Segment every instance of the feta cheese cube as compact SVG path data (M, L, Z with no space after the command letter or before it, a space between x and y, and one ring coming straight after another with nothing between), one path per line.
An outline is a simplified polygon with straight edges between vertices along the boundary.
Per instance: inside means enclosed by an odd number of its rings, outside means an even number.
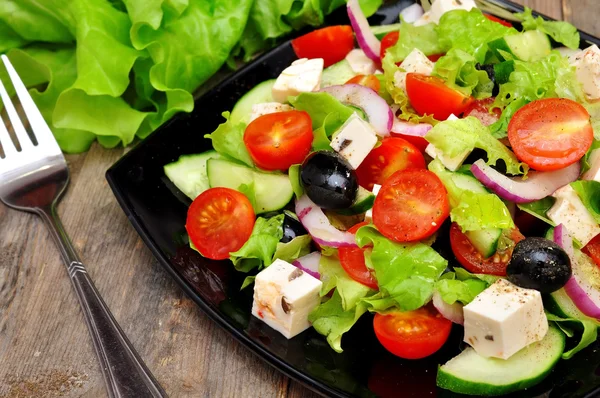
M369 223L372 222L372 208L371 208L366 211L364 221L369 222ZM372 192L376 197L381 188L381 185L375 184L374 184Z
M468 11L472 9L472 8L476 8L476 4L474 0L435 0L431 5L431 7L429 11L423 14L413 25L418 26L424 25L430 23L438 23L443 14L449 11L460 9Z
M542 340L548 329L548 321L545 314L540 292L536 290L520 288L504 279L499 279L481 293L470 303L464 307L464 341L473 347L478 354L485 357L508 358L529 344Z
M434 22L432 19L431 13L428 11L429 12L425 12L420 18L415 21L413 25L416 26L420 26L428 24Z
M294 96L304 92L309 92L319 90L324 63L322 58L311 59L303 58L295 61L278 76L275 83L272 88L272 96L275 101L283 103L287 101L288 96Z
M347 55L345 59L349 64L352 70L357 74L367 75L376 73L377 66L374 61L367 57L364 52L360 49L352 49Z
M331 147L349 162L349 163L355 170L360 165L377 143L377 136L372 126L361 118L354 112L334 135L331 143Z
M600 49L595 44L569 57L570 64L576 67L576 75L582 86L586 96L590 100L600 99Z
M249 121L249 123L259 117L264 115L269 114L287 111L294 110L290 105L284 104L277 102L270 102L268 103L264 103L256 104L252 106L251 115Z
M277 259L268 267L263 270L256 276L254 290L254 298L252 310L252 314L289 339L295 336L310 327L308 316L311 311L319 305L322 282L283 260Z
M570 233L572 237L576 239L584 246L597 235L600 234L600 227L593 217L582 202L576 192L569 184L555 191L553 195L557 200L555 203L547 212L548 218L558 225L562 223Z
M589 158L590 169L583 174L582 177L583 180L594 180L600 182L600 149L595 149L597 150L593 150Z
M415 48L403 61L400 66L406 72L398 71L394 74L394 84L406 92L406 77L407 73L418 73L426 75L431 75L435 64L427 58L423 52Z

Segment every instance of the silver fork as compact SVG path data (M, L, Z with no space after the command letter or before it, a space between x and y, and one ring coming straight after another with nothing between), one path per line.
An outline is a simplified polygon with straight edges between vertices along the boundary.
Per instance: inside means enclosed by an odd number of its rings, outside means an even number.
M29 125L36 140L31 139L4 86L0 80L0 95L21 150L14 144L0 116L0 144L4 152L4 158L0 158L0 200L8 206L20 210L35 213L43 219L59 249L83 312L105 380L109 398L134 397L167 397L165 393L141 359L112 315L88 275L60 221L56 209L56 204L68 185L69 173L65 159L52 133L15 70L6 56L2 54L2 58L26 116L24 122Z

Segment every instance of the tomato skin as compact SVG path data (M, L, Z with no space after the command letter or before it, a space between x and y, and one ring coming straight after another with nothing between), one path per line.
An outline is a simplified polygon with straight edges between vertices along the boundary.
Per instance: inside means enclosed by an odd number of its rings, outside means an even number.
M365 248L360 248L340 247L338 251L340 262L342 267L351 278L358 282L375 290L378 290L377 281L366 266L364 256ZM355 234L362 226L370 224L367 222L361 222L349 229L348 232Z
M499 23L500 24L507 27L513 27L513 25L509 22L500 18L497 17L490 14L485 14L484 12L484 15L488 20Z
M345 84L358 84L370 88L376 92L380 92L381 84L378 78L374 75L356 75L356 76L347 81Z
M389 33L388 33L382 38L381 43L380 55L380 59L383 60L386 50L396 44L399 38L399 31L394 31Z
M491 114L490 111L491 106L495 100L494 96L486 99L479 100L475 100L465 109L463 117L471 116L475 117L481 121L483 125L488 126L498 121L500 117L502 112L499 108L494 108Z
M450 241L452 250L459 263L470 272L502 276L506 276L506 268L511 257L514 246L503 252L498 252L492 256L486 259L475 248L461 229L456 223L452 223L450 230ZM511 238L515 244L525 238L516 228L512 230Z
M316 30L295 39L291 43L294 51L299 58L323 58L325 67L332 65L344 59L349 52L354 48L354 34L350 25L339 25L337 26L332 26Z
M427 114L431 115L438 120L445 120L452 114L457 116L464 112L472 102L474 98L465 96L460 92L445 85L441 78L415 73L408 73L406 77L406 89L409 100L414 109L421 115Z
M250 155L257 166L265 170L286 170L293 164L301 163L310 151L313 139L312 122L307 112L293 110L268 114L258 117L247 126L243 137L245 145Z
M241 193L232 189L219 187L221 188L210 188L199 195L192 203L188 210L186 222L186 229L193 244L203 256L215 260L229 259L229 253L240 249L250 237L256 218L251 204L247 197Z
M583 246L582 251L590 257L599 268L600 266L600 235L596 235L584 248Z
M429 170L409 169L396 172L385 181L376 197L373 209L373 222L381 234L388 238L397 242L406 242L417 241L432 235L442 224L449 214L449 203L446 190L443 184L437 176Z
M421 152L413 145L405 139L397 137L389 137L382 140L380 146L372 150L356 170L359 184L366 189L372 190L374 184L382 185L391 175L400 170L416 168L419 169L425 169L425 160Z
M572 100L561 98L548 98L536 100L525 105L516 112L510 121L508 127L508 139L517 158L536 170L547 171L557 170L568 166L580 160L592 145L593 139L593 131L590 121L590 115L583 106Z
M393 354L404 359L419 359L424 358L438 351L445 343L449 337L452 326L452 322L441 316L437 310L430 305L412 311L404 312L396 312L384 315L375 314L373 325L376 336L382 345Z
M423 153L428 145L429 145L429 142L422 137L416 136L407 135L390 132L390 135L393 137L400 138L405 140L411 144L421 152Z

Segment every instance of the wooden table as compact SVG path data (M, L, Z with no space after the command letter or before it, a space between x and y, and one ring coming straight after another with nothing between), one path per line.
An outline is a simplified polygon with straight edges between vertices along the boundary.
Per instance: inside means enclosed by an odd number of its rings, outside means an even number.
M105 172L127 149L106 150L95 144L88 153L67 156L72 175L71 185L59 208L64 224L98 288L118 321L153 373L171 397L311 397L316 395L298 383L289 379L253 355L208 318L180 289L157 263L129 223L112 194L104 178ZM105 397L102 377L83 318L57 251L41 221L31 215L10 210L0 204L0 397ZM556 19L566 19L589 33L600 35L600 0L522 0L518 2Z

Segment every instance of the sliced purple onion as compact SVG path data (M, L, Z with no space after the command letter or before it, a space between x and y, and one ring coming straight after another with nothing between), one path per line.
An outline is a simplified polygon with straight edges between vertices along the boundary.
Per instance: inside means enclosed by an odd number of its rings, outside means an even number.
M590 279L583 271L581 266L577 260L573 246L571 237L567 229L563 224L559 224L554 230L553 240L557 244L562 247L568 255L571 261L572 275L564 287L565 291L578 309L584 314L593 318L600 319L600 291L591 285L589 281Z
M403 9L400 13L400 15L405 22L409 23L413 23L417 20L424 14L424 9L419 3L415 3Z
M360 47L369 58L378 63L380 62L380 55L381 43L372 32L365 16L360 7L358 0L348 0L347 5L347 12L358 43Z
M292 264L303 271L316 278L316 279L320 279L319 267L319 263L321 258L321 252L312 252L295 260Z
M419 123L419 124L402 121L395 117L394 116L393 124L391 130L393 133L411 136L424 137L428 131L432 128L432 125L425 123Z
M333 227L320 207L315 204L305 195L296 200L295 208L297 216L304 227L308 232L316 243L322 246L327 246L336 248L343 247L358 247L356 243L354 234L338 230Z
M320 91L329 93L341 102L360 108L364 113L378 136L388 137L393 125L395 117L390 107L385 100L378 95L375 91L367 87L357 84L345 84L343 85L336 85L323 88Z
M559 188L577 180L580 172L580 164L577 162L560 170L545 172L530 172L526 181L519 177L510 178L495 170L480 159L475 162L471 167L471 171L476 178L488 188L495 192L501 198L517 203L526 203L542 199L552 194Z
M456 302L453 304L449 304L444 301L437 290L433 293L432 302L434 306L443 317L453 322L462 325L464 324L463 304Z

